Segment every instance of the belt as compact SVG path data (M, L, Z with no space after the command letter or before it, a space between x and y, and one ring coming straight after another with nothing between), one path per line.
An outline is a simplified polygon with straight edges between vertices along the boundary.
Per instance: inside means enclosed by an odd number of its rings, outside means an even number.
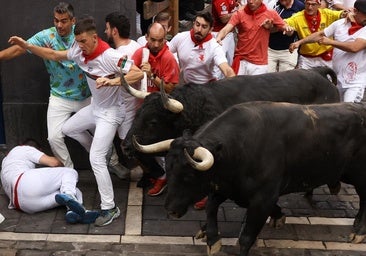
M99 76L93 75L87 72L84 72L84 74L88 77L93 80L96 80L101 77L106 77L110 79L112 79L116 77L115 74L113 74L105 76Z
M16 209L20 210L19 202L18 199L18 195L17 191L18 187L18 182L19 184L20 179L24 173L21 173L18 177L16 183L15 182L14 193L14 205Z

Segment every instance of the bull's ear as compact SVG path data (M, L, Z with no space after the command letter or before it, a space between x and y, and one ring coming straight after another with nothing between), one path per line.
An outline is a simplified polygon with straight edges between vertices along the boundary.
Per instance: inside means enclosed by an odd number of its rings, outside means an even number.
M185 138L186 139L191 137L192 135L192 133L190 129L185 129L183 132L183 138Z

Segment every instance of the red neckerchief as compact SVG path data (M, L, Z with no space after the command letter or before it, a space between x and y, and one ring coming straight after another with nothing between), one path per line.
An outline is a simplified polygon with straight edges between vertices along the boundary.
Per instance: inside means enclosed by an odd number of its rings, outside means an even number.
M262 3L257 9L253 11L249 9L248 5L247 4L244 8L245 13L249 15L254 15L262 13L266 11L267 9L265 5L265 4Z
M194 32L192 28L190 31L191 40L194 42L195 46L199 46L199 48L203 48L202 44L212 39L213 37L211 33L207 34L207 35L203 40L199 41L196 40L194 36Z
M353 34L363 27L364 26L360 25L356 22L351 22L351 26L348 31L349 35L352 35Z
M98 37L98 44L96 48L93 53L89 54L91 55L86 55L82 54L84 58L85 58L84 63L87 64L87 62L94 59L101 54L106 50L110 48L110 46L108 44Z
M304 15L311 33L314 33L318 31L320 24L321 16L319 10L317 11L317 15L312 16L307 14L308 13L304 12Z

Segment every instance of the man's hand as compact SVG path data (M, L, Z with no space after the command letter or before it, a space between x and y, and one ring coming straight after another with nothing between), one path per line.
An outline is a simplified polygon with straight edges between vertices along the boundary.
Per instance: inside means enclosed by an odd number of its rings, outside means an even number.
M262 27L269 30L273 28L273 20L271 19L265 19L261 25Z
M283 28L283 34L288 36L292 36L295 30L294 29L294 28L286 24Z
M324 37L321 37L318 41L319 44L328 45L330 45L333 40L327 37L323 36Z
M119 85L120 81L120 80L117 76L117 78L110 79L105 77L101 77L96 79L96 88L98 89L104 86L114 86Z
M28 42L23 39L23 38L17 36L13 36L9 38L8 42L13 45L18 45L23 48L26 49L27 49Z
M145 72L147 76L147 77L151 77L151 66L149 62L143 62L141 65L141 71Z
M300 44L299 41L297 41L295 42L290 44L289 49L290 53L293 53L295 49L299 48Z

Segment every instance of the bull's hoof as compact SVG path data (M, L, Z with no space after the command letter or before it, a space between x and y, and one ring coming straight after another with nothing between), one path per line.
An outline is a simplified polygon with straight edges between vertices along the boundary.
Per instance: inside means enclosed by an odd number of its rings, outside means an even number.
M269 224L270 227L274 227L274 228L278 229L284 226L285 225L286 217L284 214L281 218L277 219L271 218Z
M207 248L207 255L209 255L210 256L215 254L219 252L222 246L222 244L221 239L220 239L211 246L208 245Z
M206 242L207 240L206 232L202 230L200 230L196 233L195 238L197 240L201 239L203 241L201 242Z
M358 235L354 233L351 233L349 236L349 242L353 243L357 244L355 243L360 243L364 240L365 236L366 235Z

